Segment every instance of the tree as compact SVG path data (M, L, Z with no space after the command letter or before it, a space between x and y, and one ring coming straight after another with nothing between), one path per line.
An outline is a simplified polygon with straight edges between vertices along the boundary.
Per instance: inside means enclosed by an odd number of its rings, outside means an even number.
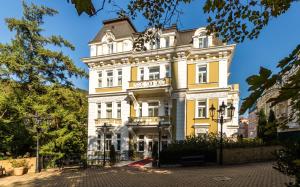
M34 151L35 147L36 130L38 125L32 117L38 114L41 118L46 117L52 120L41 121L41 154L53 156L55 159L76 153L83 154L86 150L87 129L85 124L87 123L87 103L86 92L75 88L71 81L70 77L87 77L86 72L76 67L71 59L60 51L51 50L64 47L74 50L74 46L69 42L60 36L51 36L47 37L43 36L41 26L43 25L45 16L52 16L56 14L57 10L42 6L37 6L32 4L29 6L23 2L23 15L21 19L11 18L5 19L10 30L15 32L15 37L7 44L0 44L0 82L1 86L0 91L0 138L4 137L4 141L0 143L1 152L5 154L8 152L14 156L22 155L28 151Z
M263 109L262 108L259 112L258 117L257 135L257 137L263 140L264 142L265 140L265 136L267 121L265 113Z
M250 95L246 98L245 98L243 102L240 110L240 114L244 113L255 104L255 103L267 90L271 89L275 89L279 91L279 95L273 98L269 101L273 106L281 102L291 100L290 106L292 110L291 114L288 118L300 120L300 116L299 111L300 107L300 98L299 94L300 90L300 67L299 69L300 61L300 45L298 45L294 51L287 57L279 61L277 67L281 69L278 73L272 74L271 70L262 67L258 75L253 75L247 78L247 82L249 86Z
M267 124L265 130L265 136L267 141L274 141L276 139L277 135L277 128L278 126L276 120L275 114L273 110L271 109L269 113Z

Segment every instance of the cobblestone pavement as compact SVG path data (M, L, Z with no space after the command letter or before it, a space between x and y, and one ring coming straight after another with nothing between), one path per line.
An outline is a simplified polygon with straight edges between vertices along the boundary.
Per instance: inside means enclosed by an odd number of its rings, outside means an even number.
M242 187L268 187L284 186L285 183L290 181L291 179L272 168L272 163L257 163L252 164L218 167L219 166L201 167L152 169L132 168L125 167L117 168L103 168L76 169L68 169L61 172L59 171L52 171L42 172L38 174L27 174L19 177L15 176L0 178L0 186L55 186L59 187L68 186L83 186L116 187L133 187L137 186L154 187L166 187L170 186L183 187L203 186Z

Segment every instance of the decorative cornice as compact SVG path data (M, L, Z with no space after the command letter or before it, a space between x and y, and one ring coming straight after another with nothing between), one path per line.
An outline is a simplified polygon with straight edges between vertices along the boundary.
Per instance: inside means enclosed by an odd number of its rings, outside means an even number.
M172 47L159 49L155 50L151 50L143 52L134 52L132 51L99 56L86 58L82 58L82 61L91 67L107 66L112 65L118 63L125 64L129 64L131 63L136 64L145 61L145 62L154 61L159 61L162 59L167 59L168 61L175 60L180 60L195 59L195 58L203 60L210 58L215 59L221 58L226 58L228 55L228 52L232 53L231 51L235 49L235 45L217 46L204 49L193 48L192 45L184 45L186 46ZM230 57L233 55L228 56Z

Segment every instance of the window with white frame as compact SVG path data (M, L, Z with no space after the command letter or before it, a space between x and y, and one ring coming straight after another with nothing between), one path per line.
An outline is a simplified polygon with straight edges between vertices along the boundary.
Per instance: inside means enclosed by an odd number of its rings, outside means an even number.
M208 38L205 33L204 33L200 35L199 38L199 48L208 48Z
M148 105L148 116L152 117L156 117L158 116L159 102L149 102Z
M139 135L138 140L138 151L140 152L144 152L144 149L145 145L144 147L145 142L144 139L144 135Z
M117 135L117 143L116 150L119 151L121 150L121 135L119 132Z
M144 80L144 68L140 68L139 71L139 80L142 81Z
M109 54L113 53L113 43L108 43L107 47L108 45L108 52Z
M120 119L121 117L121 102L117 102L117 118Z
M110 146L112 145L112 134L106 134L105 145L105 150L108 151L110 150Z
M121 86L122 84L122 69L119 69L117 70L118 74L118 86Z
M156 67L149 67L149 80L154 80L159 79L160 75L160 67L158 66L154 66Z
M100 89L103 85L102 84L102 77L103 79L102 75L102 71L99 71L98 74L98 86Z
M101 108L101 103L98 103L97 106L97 118L101 118L101 112L102 106Z
M170 41L169 37L165 37L166 47L166 48L170 46Z
M168 63L165 67L166 71L166 76L164 77L171 77L170 69L170 65Z
M109 70L106 72L107 78L107 87L113 87L113 70Z
M195 107L197 107L196 111L197 109L196 113L197 113L196 117L199 118L206 118L207 114L207 105L206 100L199 100L201 101L197 101L197 106Z
M200 83L207 83L207 65L198 65L197 68L197 82Z
M231 112L230 108L233 103L233 101L232 100L228 100L227 103L227 107L226 114L227 112L227 117L231 117Z
M110 103L106 103L106 118L112 118L112 102L108 102Z

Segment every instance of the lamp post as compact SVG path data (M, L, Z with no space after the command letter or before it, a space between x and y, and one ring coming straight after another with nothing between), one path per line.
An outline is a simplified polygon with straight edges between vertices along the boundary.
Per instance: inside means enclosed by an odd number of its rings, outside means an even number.
M220 124L221 129L220 130L220 147L219 160L219 164L222 165L223 165L223 124L225 120L224 117L227 106L226 106L223 101L222 103L217 111L219 116L217 119L214 119L216 109L212 103L211 107L209 109L210 111L210 115L213 121L215 121ZM230 117L230 119L231 121L234 113L235 108L232 103L229 108L228 106L228 110Z
M161 121L159 121L158 128L158 151L157 155L158 157L158 161L157 165L160 169L160 151L161 147L160 149L161 139Z
M99 128L103 129L104 140L103 153L104 153L103 158L103 167L105 167L106 163L106 132L107 128L111 125L109 125L106 123L104 123L102 127Z
M35 113L35 115L24 119L25 123L30 123L30 119L34 120L36 125L36 131L37 135L36 144L36 164L35 173L39 173L40 172L39 157L39 143L40 145L39 138L41 130L41 127L40 126L42 121L49 120L53 119L52 118L48 116L49 117L42 117L37 114L39 113Z

